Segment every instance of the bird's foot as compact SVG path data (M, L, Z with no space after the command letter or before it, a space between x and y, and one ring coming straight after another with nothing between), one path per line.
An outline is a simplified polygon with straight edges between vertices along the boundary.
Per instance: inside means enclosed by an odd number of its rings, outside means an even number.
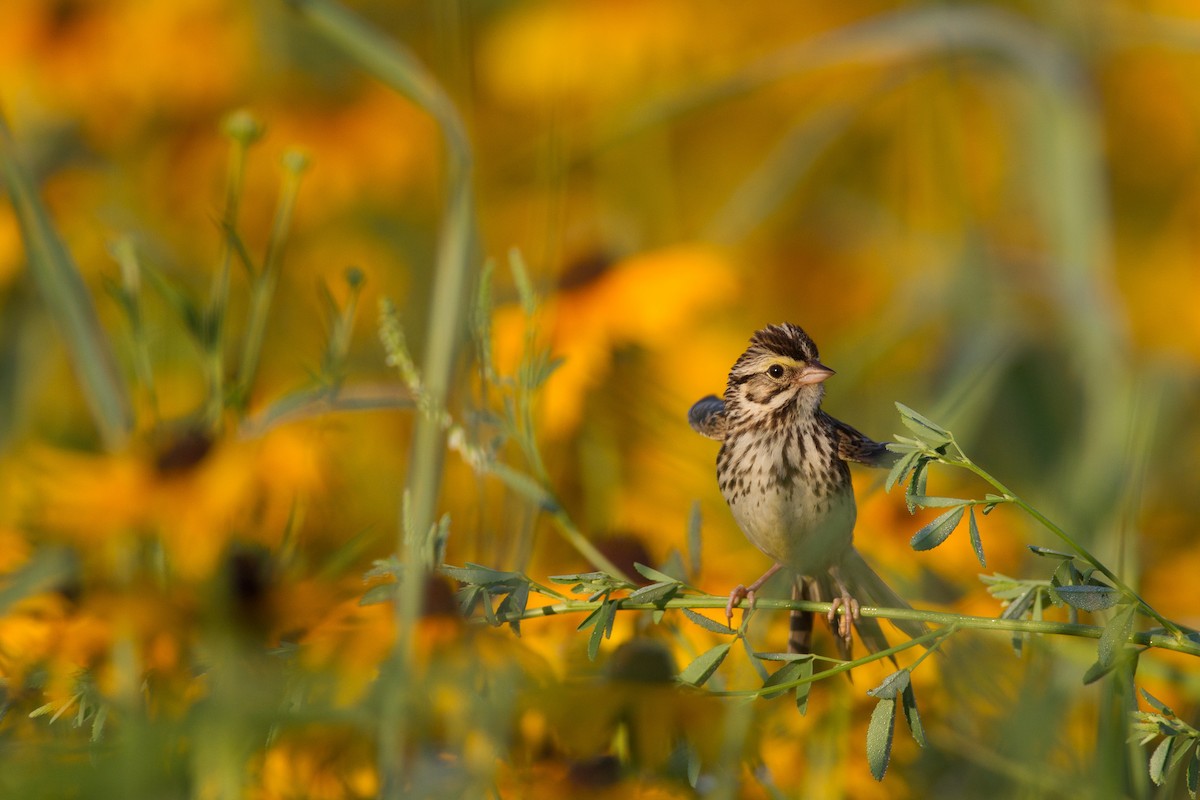
M860 605L857 600L850 596L843 587L842 594L838 597L833 598L828 616L828 621L832 629L848 644L852 641L853 623L861 618ZM838 609L844 609L840 619L838 619Z
M783 567L779 564L775 564L769 569L757 580L748 587L740 584L731 591L725 610L729 626L732 627L733 610L745 599L750 600L746 612L753 610L756 599L756 592L777 572Z
M744 598L749 600L749 610L753 609L756 599L755 592L744 585L740 584L730 592L727 604L725 609L729 627L732 627L732 619L734 610Z

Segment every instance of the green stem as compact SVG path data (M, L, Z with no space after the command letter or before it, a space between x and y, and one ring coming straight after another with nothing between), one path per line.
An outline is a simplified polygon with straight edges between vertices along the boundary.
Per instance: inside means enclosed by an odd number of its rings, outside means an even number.
M623 581L634 583L624 571L619 568L598 549L578 528L561 506L556 504L556 508L550 516L561 536L595 568Z
M441 419L454 377L456 353L462 333L465 296L476 254L476 225L472 183L473 159L465 125L451 101L431 73L409 49L331 0L284 0L316 32L372 76L419 105L437 122L444 141L446 160L444 183L446 196L433 265L433 284L423 366L423 397L428 400L428 411L417 418L411 446L408 492L411 499L409 532L401 535L398 550L403 554L404 566L396 612L398 633L392 656L397 672L407 668L413 653L413 630L421 611L427 570L428 536L433 528L442 476L446 432ZM404 752L407 734L402 706L392 704L381 721L385 733L381 747L382 797L399 797L404 795L400 754Z
M869 654L854 660L840 663L833 667L792 681L755 689L741 690L709 690L709 693L717 696L742 697L754 697L766 694L776 694L799 686L816 682L846 672L863 665L888 658L905 651L932 642L931 648L955 631L953 627L929 632L916 638L902 642L892 647Z
M1186 638L1186 634L1178 625L1165 617L1148 604L1134 589L1121 580L1118 576L1082 545L1077 542L1064 530L963 454L955 441L955 446L959 451L960 461L947 463L941 455L938 460L951 465L957 464L977 475L993 487L1009 501L1023 510L1056 536L1078 555L1102 574L1117 588L1140 605L1143 612L1155 619L1180 642Z
M224 328L229 299L232 263L234 250L231 239L235 236L242 189L244 182L247 153L254 136L234 134L227 180L225 205L222 217L223 238L218 267L211 286L209 302L204 319L203 362L208 384L208 395L204 418L211 428L217 429L220 425L225 403Z
M941 631L965 629L1002 631L1016 633L1044 634L1099 639L1105 629L1101 626L1041 620L1015 620L904 608L883 608L864 606L860 608L861 616L870 618L919 620L940 627ZM632 603L622 600L619 611L639 611L664 609L725 609L728 598L709 595L671 599L665 603ZM1200 657L1200 643L1185 636L1181 639L1174 636L1150 632L1138 632L1130 635L1126 642L1133 645L1174 651ZM586 613L595 610L601 601L573 600L525 610L521 615L507 615L497 618L500 623L566 614ZM756 609L799 610L828 614L831 603L803 601L758 599L755 604ZM739 607L747 607L745 600ZM844 613L840 607L837 613Z
M290 158L285 168L280 197L267 246L262 269L252 282L251 303L241 357L237 382L237 403L243 409L248 402L251 390L259 365L271 305L277 286L283 247L288 237L304 165L295 158Z

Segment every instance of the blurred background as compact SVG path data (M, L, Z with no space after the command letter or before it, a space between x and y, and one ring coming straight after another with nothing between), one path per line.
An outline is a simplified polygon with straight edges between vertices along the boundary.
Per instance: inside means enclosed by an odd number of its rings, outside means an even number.
M662 563L685 546L693 502L704 520L698 587L720 595L769 566L738 532L715 486L716 445L687 428L689 404L716 391L754 329L789 320L806 328L833 369L824 408L876 439L898 434L897 400L951 428L969 455L1088 546L1174 621L1200 625L1195 598L1200 337L1200 11L1186 2L740 4L705 0L484 0L470 3L409 0L346 4L415 53L455 102L473 145L479 258L495 260L494 358L511 371L528 333L506 263L519 250L543 301L533 320L533 340L564 361L537 395L534 418L548 480L580 532L618 564ZM429 321L445 158L438 127L424 111L369 77L280 3L221 0L7 0L0 14L0 102L17 147L90 291L133 401L130 443L106 449L27 260L12 205L0 206L0 568L12 575L50 546L70 556L45 593L13 588L0 623L0 667L8 713L0 722L9 796L136 796L371 797L380 791L378 710L394 628L387 605L359 606L365 569L396 551L400 495L410 469L411 410L336 413L255 426L256 415L314 382L332 326L327 304L358 303L344 368L346 386L399 386L376 334L379 299L391 298L419 357ZM573 620L526 621L521 634L465 628L433 596L416 647L438 683L409 721L414 796L692 796L921 797L945 794L1056 796L1084 781L1115 797L1153 794L1107 689L1081 688L1092 645L1029 641L1018 659L1005 635L969 634L914 673L932 745L923 751L899 735L888 779L872 781L863 755L869 689L889 670L818 684L805 718L786 701L758 701L745 713L689 696L627 696L628 641L650 640L681 667L704 645L623 621L594 665ZM201 351L164 294L145 287L140 334L112 297L122 275L111 244L123 238L182 294L205 299L223 250L221 223L231 148L221 122L243 108L266 128L248 156L237 232L258 258L269 240L286 150L308 155L257 374L246 405L215 433L195 422L209 401ZM981 570L962 530L934 552L913 553L907 539L930 515L911 516L880 474L856 470L859 549L914 606L998 616L977 572L1048 579L1050 568L1024 546L1057 544L1007 508L980 521L989 565ZM446 560L544 576L592 568L528 502L449 454L439 509L451 515ZM725 771L693 791L669 757L638 745L705 729ZM1190 658L1144 657L1138 678L1186 718L1200 691ZM450 410L464 421L489 401L471 371L479 358L465 345ZM236 351L248 302L243 272L233 269L229 352ZM783 649L784 615L758 615L757 650ZM984 486L935 471L929 493L980 497ZM745 654L721 668L726 689L758 686ZM492 679L515 699L475 706L466 687ZM142 351L153 368L153 392L137 379ZM580 705L578 681L608 693ZM746 746L730 760L723 736Z

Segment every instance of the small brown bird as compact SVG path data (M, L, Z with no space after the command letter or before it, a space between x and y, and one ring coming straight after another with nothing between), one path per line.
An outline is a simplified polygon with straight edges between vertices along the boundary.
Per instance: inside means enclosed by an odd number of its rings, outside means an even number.
M723 399L710 395L696 402L689 412L689 423L699 433L723 443L717 459L718 484L742 532L776 564L749 587L740 585L731 593L726 613L731 620L734 607L745 597L753 604L755 592L780 569L786 566L798 575L792 596L816 600L833 598L828 618L844 657L849 655L852 623L871 651L888 647L878 622L859 615L859 601L882 607L909 607L865 562L852 544L856 507L848 465L849 460L875 466L890 466L895 456L884 446L820 410L825 380L835 373L819 361L817 346L798 325L771 325L753 334L749 348L732 365ZM811 634L811 615L793 611L789 650L807 653ZM921 622L896 619L895 624L912 637L927 631ZM834 624L839 606L845 609L840 624Z

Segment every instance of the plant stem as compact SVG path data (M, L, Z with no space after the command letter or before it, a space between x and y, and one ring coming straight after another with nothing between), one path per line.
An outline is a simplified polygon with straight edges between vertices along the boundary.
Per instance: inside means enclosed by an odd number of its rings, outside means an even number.
M599 550L579 529L563 508L559 504L549 515L562 537L594 567L626 582L632 582L623 570L618 567Z
M1103 626L1041 620L1015 620L904 608L882 608L863 606L860 610L861 616L871 618L917 620L939 626L937 633L967 629L1055 635L1099 639L1104 630ZM672 599L663 603L631 603L623 600L618 608L622 611L639 611L664 609L724 609L729 598L709 595L699 595ZM1200 641L1152 632L1135 632L1128 637L1127 643L1137 646L1169 650L1200 657ZM496 617L499 623L561 615L591 612L601 605L600 601L572 600L526 610L521 615L505 615ZM756 609L802 610L825 614L829 613L832 604L823 602L760 599L755 602ZM747 608L745 601L738 607ZM840 607L837 613L845 613Z
M773 694L803 685L816 682L840 673L848 672L857 667L893 656L906 650L933 642L932 647L956 631L953 626L945 629L935 630L913 639L902 642L892 647L869 654L854 660L840 663L833 667L789 682L774 684L768 687L744 690L709 690L711 694L719 696L760 696L766 693Z
M953 462L946 461L940 454L938 460L951 465L959 465L986 481L1010 502L1023 510L1055 535L1080 557L1102 574L1117 588L1140 605L1143 612L1155 619L1178 640L1182 641L1186 640L1186 634L1178 625L1165 617L1148 604L1135 590L1124 582L1111 570L1060 527L998 480L965 456L955 441L955 446L959 453L960 460Z

